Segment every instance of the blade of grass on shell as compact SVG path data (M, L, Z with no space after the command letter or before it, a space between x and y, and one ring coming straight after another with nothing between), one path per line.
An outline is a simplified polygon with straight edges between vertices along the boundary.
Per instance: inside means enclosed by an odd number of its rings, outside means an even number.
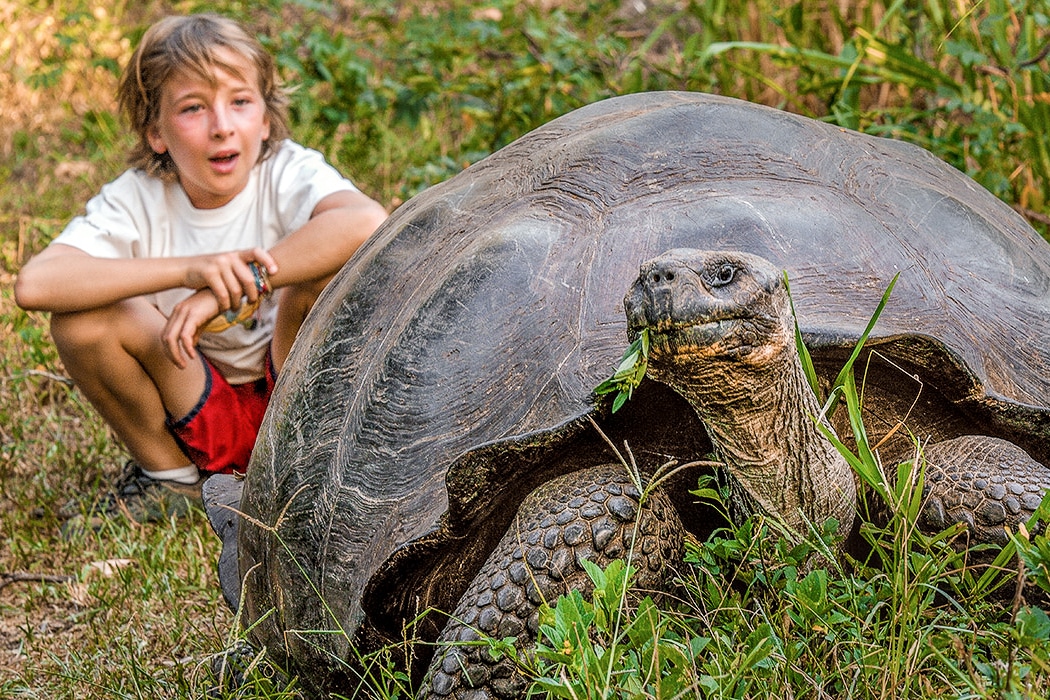
M835 389L842 386L846 382L846 377L852 375L853 366L860 354L866 341L889 300L892 291L900 276L899 271L892 279L883 295L876 309L872 315L865 329L857 341L849 358L834 381L825 411L825 415L832 415L837 406L838 395Z
M794 322L794 332L795 344L808 382L812 390L819 400L823 400L819 392L819 385L812 357L804 342L799 325L788 278L787 272L785 270L783 277L788 296L791 311Z

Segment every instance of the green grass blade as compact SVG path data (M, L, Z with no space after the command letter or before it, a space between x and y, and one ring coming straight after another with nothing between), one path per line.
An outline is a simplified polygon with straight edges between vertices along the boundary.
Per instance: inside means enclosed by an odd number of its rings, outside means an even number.
M791 292L787 271L782 274L787 292L794 325L794 332L795 344L808 382L815 395L820 399L819 384L812 357L804 342L799 325Z
M837 376L833 384L828 406L826 410L826 415L832 415L837 405L837 396L834 390L844 385L847 377L852 375L853 367L878 319L881 315L900 276L899 271L892 279L870 319L865 329L856 343L850 356Z

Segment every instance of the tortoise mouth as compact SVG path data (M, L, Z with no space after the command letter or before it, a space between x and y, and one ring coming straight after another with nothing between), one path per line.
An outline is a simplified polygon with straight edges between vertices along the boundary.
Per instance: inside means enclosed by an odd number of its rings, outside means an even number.
M743 327L747 326L748 319L739 315L703 320L677 321L670 319L663 319L647 325L650 332L651 353L658 356L663 354L672 355L694 354L706 350L716 350ZM641 326L635 329L640 332Z

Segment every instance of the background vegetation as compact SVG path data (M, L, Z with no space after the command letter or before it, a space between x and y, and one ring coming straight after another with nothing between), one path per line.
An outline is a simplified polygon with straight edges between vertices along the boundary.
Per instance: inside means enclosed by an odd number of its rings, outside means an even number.
M228 646L238 633L217 592L213 566L218 544L201 517L145 528L118 521L102 532L67 541L58 536L57 508L73 495L94 493L116 474L122 451L67 379L48 338L46 316L15 309L10 286L22 262L45 245L101 186L121 172L130 137L114 117L113 91L119 67L147 24L166 13L216 10L240 18L265 38L292 86L295 137L323 151L366 191L391 208L561 113L611 95L654 89L702 90L740 97L923 145L1002 197L1045 233L1050 177L1049 4L1047 0L807 1L650 0L492 0L240 2L89 0L0 0L0 465L0 697L199 697L209 688L208 656ZM894 565L889 572L798 571L805 552L777 543L760 521L694 549L687 618L654 616L647 605L633 607L628 625L584 598L567 602L549 624L548 646L534 670L556 696L603 688L564 650L568 629L592 631L568 642L622 651L604 656L605 678L637 660L647 638L665 663L655 675L633 672L633 694L664 697L703 692L718 696L895 697L1045 697L1050 690L1050 622L1041 609L993 601L941 544L911 537L906 518L891 523L882 540ZM294 694L263 678L249 689L262 698ZM618 586L623 572L612 571L601 586ZM394 674L386 694L399 693Z

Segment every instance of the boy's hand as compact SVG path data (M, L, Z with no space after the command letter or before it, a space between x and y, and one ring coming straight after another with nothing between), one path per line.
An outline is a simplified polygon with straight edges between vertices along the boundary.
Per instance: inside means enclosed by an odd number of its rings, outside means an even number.
M240 307L242 298L247 298L250 303L256 301L259 296L256 280L248 264L254 262L264 267L269 275L275 274L277 270L276 262L267 250L261 248L250 249L189 258L190 264L186 272L185 286L199 290L209 289L219 306L217 314Z
M195 348L202 328L213 318L222 312L215 295L210 289L206 288L198 291L175 306L162 332L162 337L165 353L173 363L181 369L185 368L190 360L194 360L197 356Z

